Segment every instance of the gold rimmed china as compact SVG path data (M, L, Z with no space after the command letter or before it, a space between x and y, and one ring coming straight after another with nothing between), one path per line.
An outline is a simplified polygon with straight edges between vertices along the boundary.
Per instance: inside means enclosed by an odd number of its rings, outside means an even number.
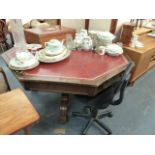
M65 48L63 52L61 54L53 56L50 56L46 54L45 49L40 50L36 55L36 58L41 62L48 63L52 63L61 61L69 57L71 53L71 51L66 48Z

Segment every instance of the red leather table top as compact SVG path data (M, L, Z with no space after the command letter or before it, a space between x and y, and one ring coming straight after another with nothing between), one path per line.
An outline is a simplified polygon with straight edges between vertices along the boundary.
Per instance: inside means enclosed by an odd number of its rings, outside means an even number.
M89 52L83 51L73 51L70 57L62 61L55 63L48 64L44 63L42 63L37 67L31 70L24 71L24 75L28 76L32 76L57 77L61 78L59 77L70 79L75 79L92 80L101 76L103 76L110 73L119 68L128 64L128 62L126 58L122 55L121 56L113 57L107 55L101 56L93 52L87 51Z
M94 86L98 86L105 81L118 74L124 70L127 66L128 64L128 60L122 55L115 57L110 56L106 55L101 56L94 52L90 51L73 51L70 56L70 57L62 61L54 63L46 64L47 63L42 63L37 67L33 69L25 71L23 71L23 74L16 74L19 79L19 80L26 81L34 81L53 82L79 84L85 84ZM6 62L9 63L10 59L15 56L16 50L14 47L6 52L2 55Z

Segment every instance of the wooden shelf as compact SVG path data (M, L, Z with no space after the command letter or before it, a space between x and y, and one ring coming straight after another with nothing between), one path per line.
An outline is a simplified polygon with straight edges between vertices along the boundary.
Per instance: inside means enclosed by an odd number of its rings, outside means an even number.
M151 29L142 27L143 28L137 28L136 31L135 29L133 33L137 35L140 35L151 32Z

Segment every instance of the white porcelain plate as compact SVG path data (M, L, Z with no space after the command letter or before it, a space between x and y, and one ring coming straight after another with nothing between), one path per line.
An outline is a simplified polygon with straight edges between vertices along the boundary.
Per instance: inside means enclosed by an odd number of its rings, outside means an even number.
M46 55L45 51L43 50L41 50L36 54L36 58L41 62L48 63L52 63L61 61L69 57L71 53L72 52L67 49L65 49L64 52L58 55L54 56L50 56Z

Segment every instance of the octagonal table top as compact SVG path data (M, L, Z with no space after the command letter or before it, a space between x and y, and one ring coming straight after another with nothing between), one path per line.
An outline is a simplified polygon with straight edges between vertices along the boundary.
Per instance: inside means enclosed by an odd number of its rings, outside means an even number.
M92 51L72 51L70 57L62 61L55 63L45 64L47 63L42 63L37 67L33 69L24 71L20 74L17 75L20 80L25 81L34 81L55 82L64 83L81 84L95 86L97 87L107 80L120 73L126 68L128 64L128 60L122 55L115 57L110 56L106 55L101 56L96 53ZM3 57L7 63L9 60L14 54L15 53L15 49L11 49L9 50L3 54Z

